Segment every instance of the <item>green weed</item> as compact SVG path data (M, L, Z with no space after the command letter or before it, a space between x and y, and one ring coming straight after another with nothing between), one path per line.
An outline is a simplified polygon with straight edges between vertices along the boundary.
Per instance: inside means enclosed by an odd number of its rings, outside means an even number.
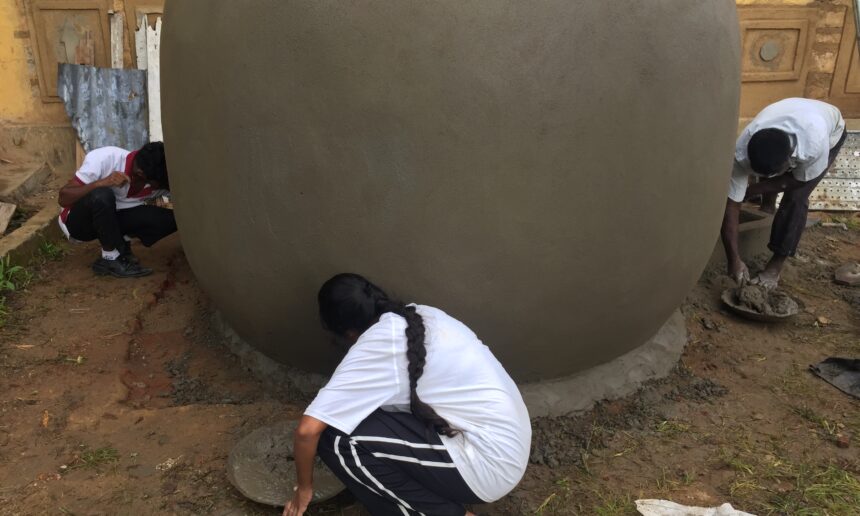
M796 488L789 492L775 496L765 505L766 508L781 513L804 516L821 515L854 515L860 505L860 480L855 476L840 468L831 466L818 470L803 468L794 477Z
M634 502L629 494L621 496L608 496L600 495L601 501L601 505L593 506L592 513L596 516L624 516L633 514L637 514Z
M658 423L656 427L657 432L668 438L672 438L684 433L688 432L691 428L689 424L676 420L665 420Z
M8 255L0 259L0 293L7 291L15 291L27 285L32 277L29 273L23 266L11 264L9 256Z
M791 407L792 412L808 422L813 424L817 433L823 438L830 441L834 440L839 432L839 424L819 415L807 406L797 407Z
M104 466L117 463L120 459L120 453L114 448L109 446L105 446L94 450L87 450L81 453L79 457L70 465L69 469L84 469L97 470Z
M564 514L568 506L571 492L571 481L567 476L554 481L555 489L540 505L533 513L537 515L553 514Z
M61 245L55 244L45 239L40 245L38 250L39 256L43 262L50 261L59 261L66 255L66 248Z

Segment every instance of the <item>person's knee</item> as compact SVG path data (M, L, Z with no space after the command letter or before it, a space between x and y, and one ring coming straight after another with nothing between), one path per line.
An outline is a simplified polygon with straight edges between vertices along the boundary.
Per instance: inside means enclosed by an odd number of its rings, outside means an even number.
M151 211L148 216L147 228L134 235L137 236L145 247L150 247L162 239L176 232L177 228L175 217L173 211L165 208L159 208L160 211Z
M175 214L173 210L168 209L164 209L159 220L160 225L164 230L167 234L171 234L177 230L177 226L175 218Z
M90 201L94 207L115 207L116 203L116 196L112 189L108 187L100 187L93 190L89 193Z

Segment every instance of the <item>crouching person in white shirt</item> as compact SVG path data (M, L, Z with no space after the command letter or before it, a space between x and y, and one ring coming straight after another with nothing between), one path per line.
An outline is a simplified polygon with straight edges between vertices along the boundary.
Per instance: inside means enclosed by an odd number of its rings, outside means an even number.
M741 284L749 280L749 270L740 257L738 242L740 209L743 202L757 196L774 199L778 193L783 193L782 201L774 217L768 247L774 254L763 271L751 281L770 289L778 287L781 271L787 258L794 256L806 225L809 197L834 161L847 136L844 119L837 108L824 102L800 98L789 98L766 107L745 128L736 142L735 156L721 234L727 258L729 275ZM750 176L758 177L759 182L749 185Z
M526 468L530 451L531 429L528 413L516 385L495 357L468 327L436 308L393 301L383 290L357 274L339 274L326 282L317 295L323 326L352 344L328 383L307 408L296 431L294 449L298 485L282 514L299 516L305 512L313 493L312 465L317 454L373 515L427 514L464 516L466 504L495 501L510 492L520 481Z
M91 266L96 274L120 277L137 277L149 275L153 270L141 266L132 252L128 238L137 238L146 248L177 230L173 210L163 207L148 205L147 201L157 199L169 192L169 182L163 142L152 142L133 152L116 147L102 147L89 152L73 177L60 191L58 202L63 208L58 222L66 237L73 241L99 241L102 249L101 257Z

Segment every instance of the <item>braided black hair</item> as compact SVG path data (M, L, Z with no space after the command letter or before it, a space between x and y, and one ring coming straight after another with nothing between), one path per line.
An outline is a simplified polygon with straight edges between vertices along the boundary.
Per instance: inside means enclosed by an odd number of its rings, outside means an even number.
M406 320L407 353L410 388L410 407L413 414L438 433L451 437L459 433L431 407L420 399L417 393L417 383L423 374L426 361L425 328L422 317L417 313L414 306L406 306L401 302L390 299L384 291L360 275L342 272L324 283L318 294L318 300L321 318L326 329L344 337L350 330L361 334L376 323L381 315L388 312L398 314Z

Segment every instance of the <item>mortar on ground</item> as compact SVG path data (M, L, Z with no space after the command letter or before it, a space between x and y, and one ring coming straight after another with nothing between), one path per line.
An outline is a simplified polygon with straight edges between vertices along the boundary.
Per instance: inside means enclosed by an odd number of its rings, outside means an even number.
M282 506L292 497L293 489L297 484L295 466L293 455L293 436L297 425L297 421L286 421L257 429L245 437L234 447L229 456L227 466L227 476L232 485L245 496L257 502L274 506ZM339 494L345 487L330 470L316 457L314 467L314 484L313 503L320 502Z

